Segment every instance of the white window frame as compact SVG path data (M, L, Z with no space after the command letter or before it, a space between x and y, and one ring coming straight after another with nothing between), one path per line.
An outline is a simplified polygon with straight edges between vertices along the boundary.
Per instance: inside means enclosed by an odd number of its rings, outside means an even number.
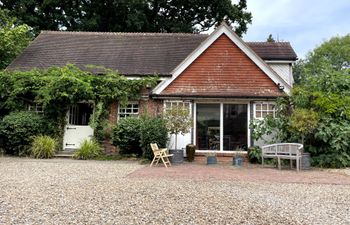
M164 102L164 106L163 108L165 113L167 110L171 110L174 105L179 106L177 105L181 105L185 108L189 110L189 115L191 115L191 110L192 112L191 107L192 109L191 104L191 102L189 101L173 100L165 100ZM168 108L168 106L170 103L170 108Z
M118 105L118 120L121 119L129 117L139 117L140 107L140 106L139 102L133 101L129 101L123 108L121 104ZM131 109L131 112L127 112L127 109ZM137 109L137 112L134 112L134 109ZM128 108L129 105L131 105L131 108ZM137 107L134 106L137 105ZM124 112L121 111L124 110Z
M266 116L267 115L272 115L274 119L276 115L276 103L274 102L270 102L267 101L263 102L255 102L254 105L253 118L255 119L262 120L266 117L263 116L263 112L267 112ZM259 116L258 118L257 115L258 110L261 114L260 118ZM261 108L259 109L257 109L257 105L261 105ZM263 109L263 105L267 105L267 108L265 109ZM271 109L270 110L270 105L273 105L273 108Z
M34 103L32 104L28 104L27 111L34 112L38 114L40 114L44 113L43 108L44 107L40 104Z

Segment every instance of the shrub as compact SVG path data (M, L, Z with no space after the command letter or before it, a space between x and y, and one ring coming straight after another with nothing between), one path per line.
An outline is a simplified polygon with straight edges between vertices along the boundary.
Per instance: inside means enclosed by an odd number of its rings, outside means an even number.
M31 155L35 158L52 158L55 154L55 152L57 148L57 141L54 139L48 136L43 136L42 135L34 137L31 148Z
M191 144L187 144L189 145L186 145L186 150L187 160L190 162L194 161L196 146Z
M130 117L119 120L118 124L113 128L112 140L114 145L118 147L120 151L120 154L133 154L142 155L142 150L140 146L141 132L140 132L142 120L138 118Z
M261 153L262 155L261 148L258 146L253 146L255 147L250 147L248 150L248 159L250 163L261 163Z
M143 151L143 157L152 160L153 158L153 154L152 150L150 146L150 143L157 143L160 148L165 147L167 143L168 139L168 131L166 127L166 122L164 119L160 118L144 118L144 119L141 126L141 137L140 146L142 147Z
M13 112L3 118L2 122L0 124L0 135L3 140L3 146L7 154L21 155L25 155L30 153L30 146L34 136L47 133L47 125L43 116L35 113L24 111L18 112Z
M88 140L86 139L81 143L80 147L75 153L73 157L76 159L82 159L84 160L88 159L92 159L101 155L102 149L98 142L94 140Z

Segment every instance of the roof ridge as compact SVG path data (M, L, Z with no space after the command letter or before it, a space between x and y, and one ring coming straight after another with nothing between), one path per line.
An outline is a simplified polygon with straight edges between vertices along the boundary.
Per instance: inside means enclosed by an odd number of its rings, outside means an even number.
M89 31L58 31L46 30L42 30L41 33L46 34L62 34L81 35L116 35L135 36L137 35L142 36L155 36L159 35L164 36L208 36L208 34L185 33L171 33L151 32L109 32Z
M263 41L245 41L245 43L258 44L290 44L290 41L277 41L273 42Z

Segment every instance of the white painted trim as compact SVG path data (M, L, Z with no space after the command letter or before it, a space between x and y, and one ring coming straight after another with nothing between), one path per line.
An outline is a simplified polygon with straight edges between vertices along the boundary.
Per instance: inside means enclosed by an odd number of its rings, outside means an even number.
M229 150L231 151L225 150L227 151L213 150L196 150L196 154L197 152L200 153L210 153L225 154L231 154L236 153L234 154L239 154L244 153L242 154L247 154L247 151L235 151Z
M223 107L224 109L223 105L225 104L221 103L220 104L220 152L223 152L223 148L224 134L224 112Z
M152 93L159 94L171 83L187 68L208 48L223 34L224 34L234 43L270 78L276 85L280 84L284 86L284 91L288 94L290 93L291 87L286 81L282 78L263 60L238 36L237 36L227 24L224 23L216 29L212 34L184 60L171 72L172 78L165 81L160 85L157 86Z
M197 133L196 126L196 121L197 107L196 102L193 102L193 132L192 136L193 140L193 144L196 145L196 131Z
M250 116L251 108L250 109L251 104L249 102L247 105L247 143L248 141L247 146L249 149L251 142L251 134L249 126L250 124L250 118L251 120Z

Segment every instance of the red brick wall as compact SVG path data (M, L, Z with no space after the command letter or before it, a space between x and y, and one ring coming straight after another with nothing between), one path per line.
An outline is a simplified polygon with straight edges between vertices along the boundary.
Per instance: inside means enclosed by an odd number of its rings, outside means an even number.
M181 74L160 94L192 95L211 96L279 96L282 95L276 84L252 61L224 34L223 34L200 56Z
M161 114L163 109L163 101L161 100L147 99L143 99L139 101L139 111L140 115L148 113L147 114L151 116L156 116ZM117 100L110 105L108 119L110 123L115 124L117 123L118 117L118 104ZM113 155L118 153L118 149L114 146L111 144L111 140L107 139L103 141L103 145L105 153L105 154L109 155Z

